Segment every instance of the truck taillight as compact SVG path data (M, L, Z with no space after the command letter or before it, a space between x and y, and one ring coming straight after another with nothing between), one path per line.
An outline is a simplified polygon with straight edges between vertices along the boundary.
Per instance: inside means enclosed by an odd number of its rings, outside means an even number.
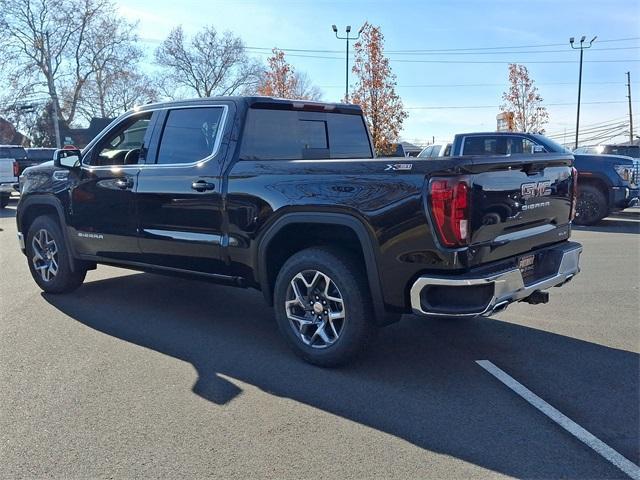
M571 202L570 221L573 221L576 215L576 211L578 196L578 172L576 168L572 166L572 195Z
M429 205L436 230L443 245L447 247L460 247L468 244L470 231L469 218L469 185L464 178L457 177L443 178L432 179L429 185Z
M13 169L13 176L18 177L19 175L19 165L17 161L15 160L14 160L12 165Z

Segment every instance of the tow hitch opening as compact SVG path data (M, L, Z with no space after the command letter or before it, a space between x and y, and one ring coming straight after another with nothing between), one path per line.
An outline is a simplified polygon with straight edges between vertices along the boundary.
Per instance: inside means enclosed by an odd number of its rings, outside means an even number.
M521 301L534 305L548 303L549 299L549 293L544 291L536 290L529 296Z

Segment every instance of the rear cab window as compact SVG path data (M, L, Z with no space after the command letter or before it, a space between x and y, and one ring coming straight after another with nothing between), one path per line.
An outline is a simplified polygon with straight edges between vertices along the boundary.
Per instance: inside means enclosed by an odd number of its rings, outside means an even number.
M250 108L247 115L240 153L240 160L289 160L369 158L373 157L364 121L361 115L290 110L280 110L260 108Z

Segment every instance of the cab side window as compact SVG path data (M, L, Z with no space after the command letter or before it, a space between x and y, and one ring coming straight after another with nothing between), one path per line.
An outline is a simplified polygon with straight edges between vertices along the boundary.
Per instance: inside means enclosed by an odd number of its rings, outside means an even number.
M96 147L95 152L85 163L92 166L103 166L132 165L144 162L141 154L151 120L152 112L147 112L142 114L132 116L106 135Z

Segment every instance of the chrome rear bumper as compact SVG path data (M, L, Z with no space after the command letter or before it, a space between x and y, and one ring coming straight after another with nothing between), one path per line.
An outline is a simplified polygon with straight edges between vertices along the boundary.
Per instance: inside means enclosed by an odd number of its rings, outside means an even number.
M568 244L555 247L551 253L558 256L557 268L553 274L537 280L532 283L526 284L519 268L515 268L487 276L461 276L457 277L425 276L419 277L412 286L410 292L411 307L414 313L429 316L452 316L467 317L488 316L503 310L511 303L527 298L537 291L542 291L568 282L580 271L579 264L579 258L582 251L582 245L569 241ZM442 308L436 310L426 307L421 294L425 288L432 286L461 287L471 287L475 286L487 289L487 285L493 285L492 293L475 311L456 312L454 304L449 312ZM470 289L466 288L460 291L463 296Z

